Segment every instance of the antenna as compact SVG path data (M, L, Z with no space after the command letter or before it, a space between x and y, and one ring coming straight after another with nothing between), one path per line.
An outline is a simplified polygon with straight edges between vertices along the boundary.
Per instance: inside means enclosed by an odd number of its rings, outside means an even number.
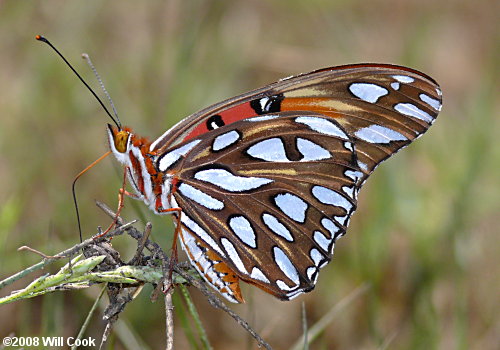
M37 35L35 40L41 41L45 43L51 47L62 59L67 65L74 73L87 88L97 100L110 118L111 118L120 131L121 129L121 125L118 118L116 119L112 116L104 104L101 100L92 89L84 80L80 75L66 59L52 43L47 39L41 35Z
M93 64L88 54L84 53L83 52L82 57L82 58L86 60L87 64L89 65L98 81L99 84L101 88L108 100L110 104L113 111L113 113L116 118L118 122L120 122L117 111L111 98L108 92L105 87L103 82L101 78Z

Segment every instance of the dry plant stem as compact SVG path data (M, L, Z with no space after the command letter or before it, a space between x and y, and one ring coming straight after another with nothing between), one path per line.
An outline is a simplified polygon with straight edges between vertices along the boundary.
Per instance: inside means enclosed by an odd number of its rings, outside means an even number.
M167 338L166 343L167 341L166 348L168 350L174 350L174 328L173 309L173 305L172 298L173 288L170 288L165 295L165 301L166 323L166 334Z
M33 272L43 268L48 265L58 260L63 257L71 257L75 255L82 249L88 246L105 240L110 237L120 235L125 231L132 228L131 226L138 220L135 220L123 225L116 229L97 239L91 238L88 239L51 257L44 258L42 261L27 268L1 281L0 282L0 289L11 284L29 274ZM24 248L23 250L28 250L32 251L32 249L28 249Z
M189 282L193 286L198 289L206 296L209 303L215 308L223 310L227 313L239 324L247 331L249 332L256 341L266 349L272 349L270 345L261 338L259 334L243 319L227 306L216 296L201 282L184 271L177 265L173 265L173 271L174 271ZM147 239L145 241L145 248L157 255L162 261L164 263L170 259L157 244ZM108 207L104 204L99 202L95 203L112 218L116 218L116 214ZM143 237L136 229L132 228L126 232L138 241ZM119 222L122 220L119 216L118 218Z
M28 251L41 256L42 258L47 259L58 259L65 258L62 256L49 256L39 251L28 246L22 246L17 249L19 251Z
M139 261L141 255L147 241L150 235L152 229L152 225L150 222L146 223L145 229L141 238L138 245L136 252L134 256L129 263L129 264L136 265Z
M105 204L101 202L96 200L95 202L98 207L102 210L109 216L113 219L117 218L116 219L116 223L119 225L117 226L122 226L123 224L123 219L119 216L115 215L117 214Z
M305 335L307 335L309 343L313 341L346 307L363 294L369 289L369 284L365 283L358 287L349 294L342 299L333 307L317 322L311 327ZM295 350L300 350L304 349L304 335L300 337L290 349Z
M258 342L259 346L262 346L267 349L270 350L272 349L270 345L262 339L258 333L243 319L238 315L231 309L224 304L221 300L210 291L208 289L204 284L188 274L184 271L175 266L173 270L185 279L192 285L199 290L204 294L210 304L215 308L220 309L227 313L242 327L251 334L254 339Z
M170 264L165 260L162 259L163 281L163 287L165 292L164 296L165 302L166 324L166 350L174 350L174 324L173 307L172 296L173 292L172 283L172 276Z
M308 331L307 318L305 302L304 301L301 303L302 311L302 317L303 335L304 341L303 346L303 350L307 350L309 349L308 336Z
M100 293L96 299L83 324L76 338L77 339L82 339L83 335L88 327L89 323L90 325L90 320L98 306L98 304L100 300L106 289L106 285L104 285ZM73 345L71 349L72 350L77 349L77 345Z
M96 202L97 206L100 208L112 218L116 218L117 223L120 227L99 237L94 237L72 247L57 254L52 258L46 258L41 262L30 267L0 282L0 288L12 283L31 272L35 271L59 259L59 257L70 257L76 254L82 249L88 246L105 240L110 237L123 234L125 232L138 241L154 255L152 256L162 260L163 266L170 268L169 264L170 260L158 244L149 240L139 231L132 226L137 220L124 224L124 220L103 203ZM201 282L182 269L182 267L177 264L173 266L173 270L205 295L209 303L215 308L223 310L227 313L239 324L252 335L259 345L269 350L272 347L267 343L252 329L248 323L228 307L217 297ZM172 291L171 282L164 285L168 289L165 297L167 318L167 349L173 349L173 319L171 295ZM101 344L102 347L112 327L112 322L108 322ZM169 276L168 271L164 272L164 278Z

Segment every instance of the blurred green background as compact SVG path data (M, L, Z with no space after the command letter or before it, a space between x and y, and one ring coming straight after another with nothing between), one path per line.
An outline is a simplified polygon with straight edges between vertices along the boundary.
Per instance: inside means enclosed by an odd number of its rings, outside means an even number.
M74 175L107 150L105 123L109 122L98 104L54 53L33 38L37 33L49 37L86 78L100 92L91 71L79 55L88 52L107 86L123 122L140 134L154 139L178 120L210 104L288 76L322 67L359 62L383 62L410 66L434 77L441 84L445 103L437 122L423 138L376 170L361 193L359 206L347 235L337 244L334 261L323 270L315 291L290 302L281 302L253 287L243 288L248 303L233 307L276 349L289 349L302 335L301 305L304 301L310 327L362 284L369 286L329 322L310 349L498 349L500 329L499 278L500 148L500 110L498 81L500 56L499 2L486 0L470 1L393 0L355 1L175 0L161 1L49 1L0 1L0 279L39 261L36 255L15 250L25 244L51 255L78 242L70 188ZM13 332L19 336L75 336L99 290L98 286L89 290L51 295L0 307L0 337ZM135 348L134 340L144 348L163 349L165 344L163 304L149 302L149 286L125 311L108 347L118 349ZM93 204L96 198L114 207L121 182L121 169L111 157L94 168L80 180L77 187L84 231L88 238L98 225L107 226L111 221ZM247 334L224 313L213 310L197 291L191 292L214 349L252 349L257 347ZM127 199L123 217L153 221L153 238L168 248L173 226L169 218L155 217L140 203ZM202 348L181 299L176 292L176 349ZM136 249L126 238L112 241L128 260ZM87 335L100 339L104 325L99 316L94 317ZM26 286L30 279L23 279L1 293Z

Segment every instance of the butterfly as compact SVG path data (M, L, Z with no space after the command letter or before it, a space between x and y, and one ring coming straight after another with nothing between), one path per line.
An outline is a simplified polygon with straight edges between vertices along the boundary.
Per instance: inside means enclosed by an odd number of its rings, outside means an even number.
M240 280L254 285L282 300L289 300L314 288L320 271L332 258L335 241L345 234L351 217L357 206L358 192L369 176L380 163L425 133L435 120L442 106L442 93L437 83L427 75L409 68L385 64L354 64L323 69L284 79L272 84L210 106L184 119L153 142L137 136L131 129L108 125L108 135L111 151L124 167L136 198L142 200L156 214L171 214L175 216L180 243L191 263L211 286L229 301L239 303L244 301L239 284Z

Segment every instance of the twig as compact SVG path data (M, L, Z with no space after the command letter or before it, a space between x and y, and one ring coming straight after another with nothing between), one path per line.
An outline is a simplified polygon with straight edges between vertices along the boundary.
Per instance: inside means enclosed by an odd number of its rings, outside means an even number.
M179 265L173 266L173 270L196 288L200 290L207 298L208 302L215 308L223 310L230 315L233 319L256 339L259 344L269 350L272 349L270 345L262 339L258 333L243 319L227 306L217 297L200 281L183 270ZM170 260L164 252L156 243L146 239L145 244L146 249L155 254L163 261ZM138 240L142 239L142 235L136 229L127 230L127 234ZM113 211L103 203L99 203L98 206L102 209L112 218L116 217Z
M129 261L128 265L135 265L139 263L140 262L140 258L144 249L146 242L148 239L150 235L152 228L152 224L149 222L147 222L142 236L140 239L136 252L133 258Z
M82 339L83 335L85 332L87 328L90 323L90 320L98 306L100 300L106 289L107 285L104 285L100 293L96 299L89 312L76 338L77 340ZM71 349L74 350L78 347L74 344ZM76 341L73 343L77 343Z
M338 302L335 306L331 309L317 322L311 327L307 333L310 343L325 329L328 324L332 322L339 313L344 310L347 306L364 293L369 289L369 285L366 283L364 283ZM298 350L303 349L304 341L304 336L301 336L290 349L294 350Z
M173 324L172 283L183 283L187 281L205 295L209 303L215 308L220 309L227 313L255 339L259 345L267 349L272 349L250 326L247 322L228 307L203 284L199 275L192 275L194 268L186 269L183 263L170 266L170 259L158 244L148 239L151 225L147 225L143 233L132 226L136 220L123 225L124 220L103 203L97 202L97 205L121 226L101 237L94 237L52 256L48 256L29 248L23 250L29 250L45 257L42 261L0 282L0 288L4 287L34 271L38 270L63 257L72 257L82 249L87 248L87 252L94 256L84 260L95 259L95 255L100 255L100 261L106 257L103 263L99 264L97 272L92 272L88 269L73 276L72 265L68 264L65 270L54 276L45 275L37 279L21 292L28 293L30 297L38 295L38 287L48 285L48 289L42 293L55 290L87 287L94 282L110 282L107 287L110 304L105 312L105 319L107 323L101 343L102 348L119 314L123 310L127 303L134 299L141 289L144 282L150 282L164 287L167 337L166 350L173 350L173 340L174 328ZM138 247L134 256L131 261L134 265L124 265L118 254L110 245L102 244L111 237L125 233L138 241ZM158 282L159 277L151 266L143 266L148 262L156 259L162 260L163 279ZM125 292L122 284L132 285L131 283L137 286ZM172 281L171 269L183 279L176 278ZM151 252L151 256L144 258L143 253L144 248ZM60 279L64 277L62 273L69 274L66 281ZM76 269L81 265L75 265ZM88 250L91 245L93 249Z
M203 326L198 313L191 298L187 289L184 285L179 285L180 290L183 296L189 311L192 316L199 335L201 339L204 349L212 350L212 348L210 344L205 330Z
M251 334L254 339L261 345L268 350L272 349L270 345L262 339L258 333L243 319L232 310L228 307L216 296L202 283L188 274L184 271L175 266L173 270L185 279L192 285L196 288L200 290L205 296L210 304L215 308L220 309L227 313L242 327Z
M166 350L174 350L174 326L173 311L173 307L172 296L173 290L171 287L165 294L165 301L166 323L166 335L167 341Z
M65 258L62 256L49 256L39 251L28 246L22 246L17 249L19 251L28 251L38 255L45 259L58 259Z
M304 300L301 304L302 312L302 318L303 338L304 339L303 346L303 350L307 350L309 349L308 336L308 330L307 317L305 304Z
M169 264L166 259L162 259L162 268L164 277L163 282L165 304L166 322L166 350L173 350L174 346L174 328L173 305L172 298L173 290L172 279L172 275Z
M43 268L48 265L60 259L60 257L72 257L78 253L82 249L90 245L101 242L105 240L110 237L120 235L127 229L132 225L138 220L134 220L126 224L125 224L101 237L96 239L90 238L81 243L77 244L70 248L65 250L58 253L52 257L43 258L44 260L25 269L1 281L0 282L0 290L6 286L11 284L29 274L33 272Z
M98 207L102 210L109 216L113 219L116 219L116 224L117 222L118 226L122 226L123 224L123 219L119 216L115 215L117 214L105 204L101 202L96 200L95 202Z
M104 260L105 256L95 256L82 260L82 254L73 259L60 269L59 272L53 275L46 274L39 277L22 290L12 292L10 295L0 298L0 304L3 304L15 301L20 299L31 298L49 292L54 291L56 287L66 283L76 283L81 282L81 277L93 269Z

